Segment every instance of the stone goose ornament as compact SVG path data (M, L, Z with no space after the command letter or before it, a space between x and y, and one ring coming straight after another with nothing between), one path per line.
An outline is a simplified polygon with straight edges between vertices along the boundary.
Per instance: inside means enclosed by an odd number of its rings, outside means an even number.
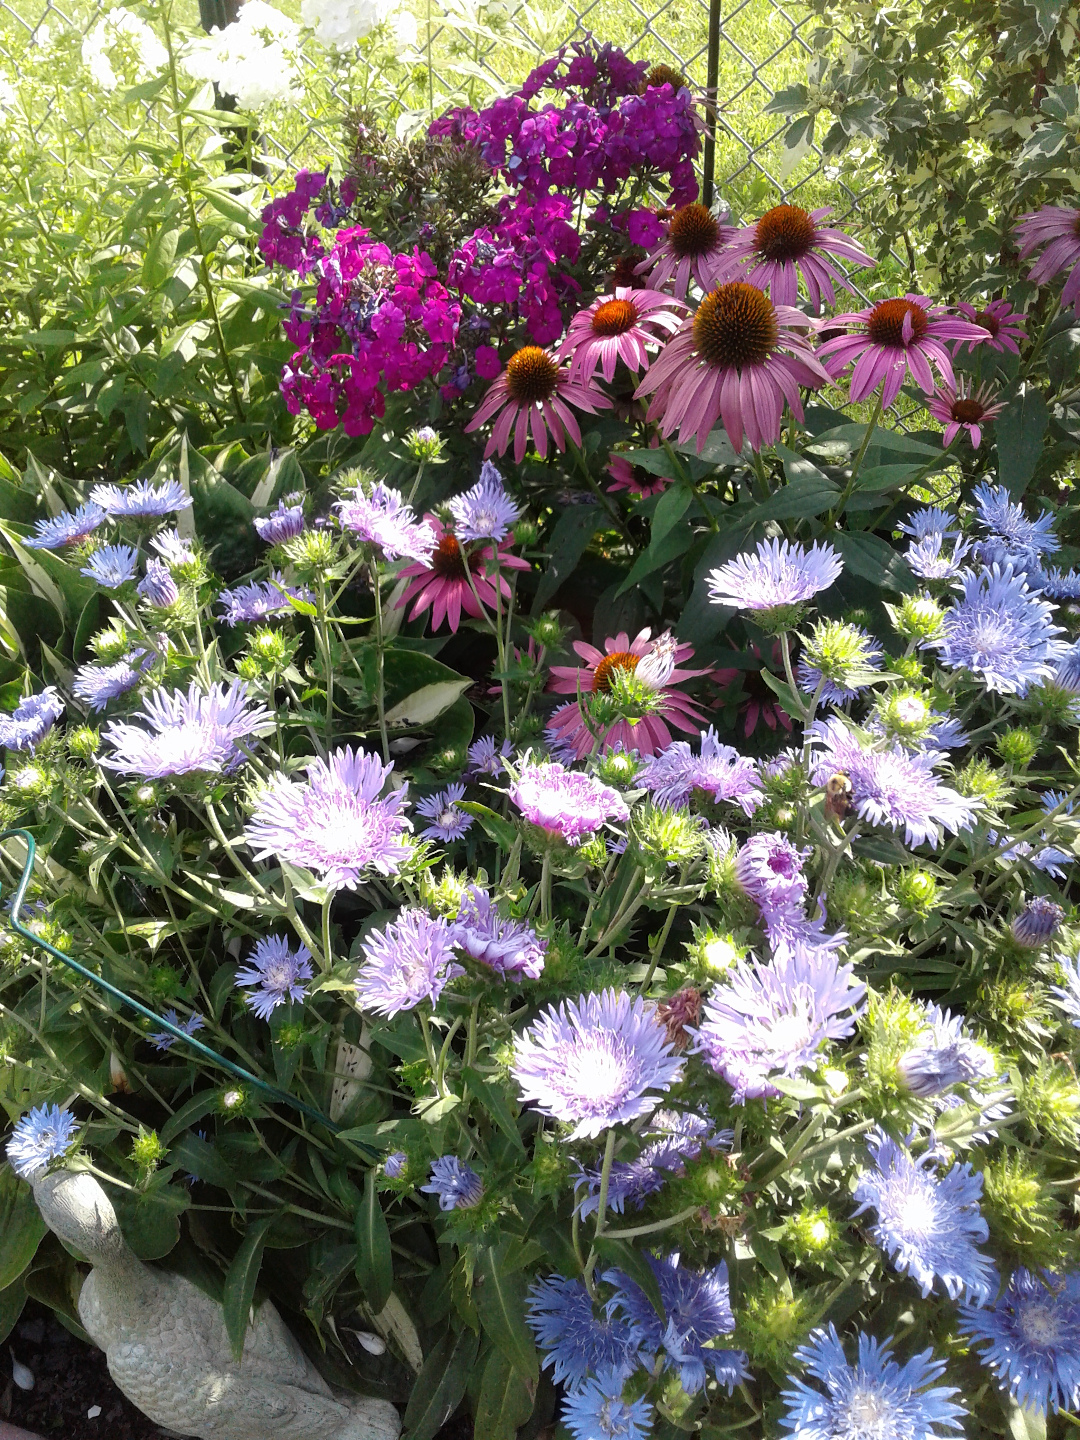
M395 1407L387 1401L335 1393L310 1363L270 1302L263 1302L247 1332L241 1363L233 1359L220 1305L183 1277L150 1268L125 1243L112 1205L99 1182L86 1172L58 1171L33 1181L34 1197L44 1220L56 1235L94 1265L79 1295L78 1310L83 1327L106 1355L110 1375L128 1398L160 1427L201 1440L397 1440L401 1424Z

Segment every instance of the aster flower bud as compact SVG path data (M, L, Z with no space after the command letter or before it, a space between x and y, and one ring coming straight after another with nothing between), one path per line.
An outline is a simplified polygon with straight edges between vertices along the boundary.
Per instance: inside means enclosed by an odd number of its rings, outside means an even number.
M559 612L549 611L528 622L526 626L527 632L537 644L550 651L558 647L567 633L566 627L561 622Z
M100 735L97 729L88 725L84 725L68 732L67 739L69 753L76 758L86 760L91 759L97 751L100 745Z
M810 696L820 690L821 698L829 703L842 704L871 682L881 667L882 647L867 631L858 626L834 620L824 620L815 625L806 641L798 669L799 687Z
M644 858L653 862L664 872L670 867L687 865L703 852L703 821L682 808L663 809L651 803L640 806L632 812L630 826L632 836Z
M47 798L51 791L54 777L48 769L35 761L30 761L9 774L7 781L9 793L24 805L37 804Z
M780 1242L801 1262L819 1263L835 1251L841 1238L842 1231L825 1206L814 1208L805 1205L801 1210L785 1219Z
M702 1006L702 993L695 988L688 986L657 1006L657 1018L665 1028L667 1039L677 1051L684 1051L688 1046L692 1037L686 1027L696 1027L700 1019Z
M921 916L928 915L936 903L938 887L936 878L927 870L916 868L905 868L895 873L893 880L893 893L901 905Z
M123 659L132 650L134 638L120 620L114 620L110 626L98 632L91 640L91 647L96 657L106 665L115 663Z
M886 735L910 741L919 740L926 736L939 717L935 716L927 699L917 691L905 686L892 691L881 698L875 707L875 717L880 723Z
M597 777L607 785L626 788L632 785L642 768L643 763L636 751L628 751L617 745L595 759L594 768Z
M1008 764L1021 769L1030 764L1039 749L1039 736L1027 727L1012 727L998 736L995 742L995 748L1000 758Z
M166 1152L155 1129L148 1130L140 1124L138 1133L133 1141L131 1155L139 1173L139 1182L144 1185L148 1182L151 1176L160 1165Z
M1044 897L1038 896L1026 903L1023 909L1012 922L1011 933L1016 943L1026 949L1038 949L1045 945L1059 929L1064 916L1064 908Z
M408 431L404 438L404 444L411 458L417 463L433 463L440 459L443 449L443 442L437 431L428 425Z
M944 616L940 605L929 595L905 596L899 606L885 605L898 635L907 640L917 642L927 642L939 634Z
M253 1102L249 1091L243 1086L239 1084L226 1086L217 1096L217 1107L220 1113L227 1118L237 1118L250 1115L253 1109Z
M302 573L315 574L328 570L339 556L338 538L329 528L312 528L284 542L281 548L289 561Z

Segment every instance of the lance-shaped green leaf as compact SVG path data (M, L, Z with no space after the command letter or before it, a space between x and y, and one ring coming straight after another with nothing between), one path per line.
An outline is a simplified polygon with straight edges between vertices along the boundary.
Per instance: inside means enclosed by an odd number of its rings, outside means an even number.
M239 1361L243 1352L244 1342L264 1250L266 1233L275 1217L267 1216L250 1226L225 1276L223 1307L225 1326L234 1357Z
M505 1243L497 1247L488 1247L481 1251L477 1261L472 1297L483 1328L497 1349L507 1358L522 1377L535 1384L539 1375L538 1359L533 1339L524 1319L526 1296L525 1280L520 1271L508 1269Z
M394 1276L390 1232L379 1199L375 1169L367 1171L362 1201L355 1214L356 1256L356 1276L373 1311L378 1313L385 1307L392 1291Z

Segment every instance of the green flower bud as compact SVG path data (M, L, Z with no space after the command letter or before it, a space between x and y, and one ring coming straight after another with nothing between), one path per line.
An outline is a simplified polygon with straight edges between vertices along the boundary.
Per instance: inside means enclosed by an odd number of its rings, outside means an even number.
M129 653L134 643L133 638L120 620L114 620L110 626L98 632L91 640L91 647L97 659L104 665L116 664Z
M155 1001L170 1001L178 995L182 986L182 978L176 969L167 962L151 966L148 972L148 984L151 998Z
M549 611L526 623L526 631L537 643L549 651L558 648L567 634L566 628L561 622L559 612Z
M1015 788L1003 773L995 769L985 757L973 757L956 775L956 788L962 796L981 800L990 812L998 811L1009 799Z
M69 752L73 757L84 760L89 760L96 754L100 746L100 734L97 729L88 725L82 725L67 733L67 741Z
M1067 1067L1044 1056L1033 1074L1024 1076L1017 1067L1010 1077L1016 1089L1019 1105L1031 1126L1042 1135L1069 1151L1075 1150L1080 1134L1080 1092L1075 1075Z
M644 855L664 868L685 865L701 854L703 849L702 821L680 808L663 809L647 802L631 813L630 832L633 840Z
M816 623L804 645L803 658L812 669L819 671L823 679L843 689L855 689L872 682L876 677L876 672L870 661L876 650L873 639L853 625L834 620L823 620Z
M540 534L540 528L537 522L530 516L524 515L514 522L512 531L515 542L520 549L529 549L536 545Z
M1046 1177L1030 1159L1015 1151L1007 1151L985 1162L983 1170L984 1188L982 1210L990 1231L992 1248L1008 1263L1022 1265L1030 1270L1072 1268L1080 1255L1080 1235L1063 1227L1060 1207Z
M888 605L886 607L897 633L906 640L922 642L935 638L940 630L943 618L943 612L939 604L929 596L925 595L906 596L898 606Z
M635 752L616 749L605 753L595 759L593 767L598 778L606 784L619 788L631 787L644 764Z
M766 1275L743 1295L737 1318L737 1329L734 1343L747 1350L752 1364L785 1371L789 1368L795 1351L808 1335L813 1323L815 1309L809 1297L794 1292L789 1282L784 1285Z
M146 1130L140 1123L139 1131L132 1144L132 1158L138 1170L140 1183L145 1184L160 1165L165 1153L165 1149L155 1129Z
M238 1083L234 1083L223 1088L219 1093L217 1099L217 1106L219 1113L228 1118L238 1118L249 1115L253 1112L254 1106L253 1098L246 1087Z
M998 736L995 742L995 749L1000 758L1008 764L1022 769L1031 763L1038 751L1040 742L1039 736L1030 729L1023 727L1011 727Z
M895 674L907 685L916 688L925 685L927 679L922 662L916 655L910 656L890 657L889 668Z
M438 876L432 870L425 870L420 879L420 902L423 907L439 915L455 917L459 911L466 887L471 882L467 874L459 875L447 864ZM486 884L486 877L477 880L477 884Z
M917 740L923 738L935 724L931 706L927 699L915 690L906 686L892 691L881 697L875 706L875 713L890 738L895 737L905 740Z
M320 573L330 568L338 557L339 551L338 535L326 528L311 528L283 543L282 550L289 560L303 573Z
M302 1021L285 1021L279 1024L274 1034L274 1041L284 1052L291 1053L301 1048L308 1038L308 1033Z
M48 798L54 783L54 776L48 769L35 761L31 760L9 772L6 783L13 797L17 797L18 802L27 805L36 804Z
M133 809L144 814L152 812L158 808L160 801L160 793L157 785L151 782L147 782L133 787L129 793L129 801Z
M928 915L936 905L938 885L934 875L924 869L908 867L892 873L892 890L898 902L907 909L921 916Z
M811 1208L805 1205L801 1211L786 1218L780 1242L802 1263L819 1263L834 1253L841 1239L842 1229L831 1216L827 1207Z
M431 463L440 459L444 447L443 442L437 431L428 425L407 432L404 438L404 444L411 458L417 463Z

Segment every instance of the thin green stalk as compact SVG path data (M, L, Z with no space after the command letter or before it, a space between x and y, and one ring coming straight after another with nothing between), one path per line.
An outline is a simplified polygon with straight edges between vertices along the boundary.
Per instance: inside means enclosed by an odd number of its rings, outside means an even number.
M332 893L326 896L321 907L321 929L324 965L327 971L332 970L332 954L330 920L332 900Z
M541 918L544 923L548 923L551 918L551 906L552 902L551 889L551 861L549 852L545 852L542 863L540 886L540 902Z
M585 1269L586 1282L590 1281L598 1259L595 1242L602 1236L605 1227L607 1200L616 1140L615 1128L610 1128L607 1134L600 1178L597 1216L593 1239Z
M376 701L381 745L384 763L389 761L389 749L385 710L384 679L384 634L380 584L381 584L377 561L372 557L370 569L375 611L376 673Z
M858 451L853 461L850 476L838 502L829 513L829 523L835 526L853 492L864 458L870 444L883 408L883 386L877 391L874 409Z

